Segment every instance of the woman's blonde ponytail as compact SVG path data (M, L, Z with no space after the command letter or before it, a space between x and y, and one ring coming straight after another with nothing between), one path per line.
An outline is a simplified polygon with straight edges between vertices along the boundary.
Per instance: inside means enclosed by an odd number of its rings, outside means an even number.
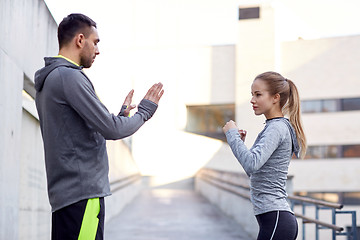
M302 124L301 118L300 99L298 91L296 86L291 80L287 79L286 80L288 83L290 88L290 92L287 104L285 105L283 109L283 113L288 115L291 123L295 130L297 137L297 139L301 148L300 151L300 158L304 158L306 153L307 147L306 139Z

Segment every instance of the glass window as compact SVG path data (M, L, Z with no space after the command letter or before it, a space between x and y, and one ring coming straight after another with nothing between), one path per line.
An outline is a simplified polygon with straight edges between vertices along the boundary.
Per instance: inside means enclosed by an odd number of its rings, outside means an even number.
M226 138L222 130L222 128L227 121L235 119L235 104L225 104L223 105L211 105L191 106L187 106L187 120L186 131L214 138L219 139L226 141Z
M327 158L337 158L341 156L340 151L340 146L337 146L333 145L331 146L324 146L324 153L325 153L324 157Z
M252 8L240 8L239 11L239 20L252 19L256 19L260 18L260 8L258 7L254 7Z
M360 145L344 145L343 148L343 157L346 158L359 158L360 156Z
M323 146L308 146L307 152L305 158L306 159L322 159L343 158L360 158L360 145L325 145Z
M336 99L314 100L306 100L301 102L301 109L303 113L309 113L328 112L345 111L349 111L360 110L360 98L348 98L346 99Z
M307 101L303 101L301 104L301 109L303 113L311 113L320 112L322 111L322 107L321 100L311 100Z
M307 150L306 154L305 159L319 159L324 158L324 147L320 146L309 146L307 149Z
M356 110L360 110L360 98L349 98L347 99L342 99L342 111L349 111Z
M339 110L338 107L338 101L334 99L330 99L328 100L323 100L322 108L322 112L335 112Z
M343 195L342 204L351 205L359 205L360 203L360 192L347 192L343 193Z

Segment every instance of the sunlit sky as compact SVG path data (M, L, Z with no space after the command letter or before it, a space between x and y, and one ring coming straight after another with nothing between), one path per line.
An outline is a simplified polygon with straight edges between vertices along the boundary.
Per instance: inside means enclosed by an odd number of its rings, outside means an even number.
M110 104L114 101L123 101L119 100L106 100L106 94L124 96L131 87L128 76L121 76L122 86L118 87L120 92L110 92L118 86L101 85L103 81L107 83L121 71L125 74L123 69L129 66L129 57L134 49L138 51L142 49L167 49L185 46L205 46L235 44L238 40L238 6L253 6L257 3L268 3L273 5L276 13L276 28L279 33L280 40L295 40L299 38L308 39L360 34L360 29L357 25L360 21L360 0L276 0L272 1L268 0L259 1L251 0L105 0L101 1L95 0L45 0L51 12L57 23L70 13L83 13L92 18L97 24L101 41L99 45L101 54L96 60L89 73L98 91L105 101Z
M267 0L173 0L106 0L102 1L94 0L45 0L53 16L58 23L69 13L78 12L86 14L98 23L100 33L105 36L118 38L118 43L124 47L137 45L174 44L207 44L211 45L222 44L233 44L237 41L236 28L239 6L254 5L260 2L270 2L275 6L280 16L284 18L283 22L277 23L288 31L284 36L285 40L301 37L306 38L314 38L334 36L360 34L360 29L356 26L360 19L358 12L360 8L360 1L356 0L277 0L273 1Z

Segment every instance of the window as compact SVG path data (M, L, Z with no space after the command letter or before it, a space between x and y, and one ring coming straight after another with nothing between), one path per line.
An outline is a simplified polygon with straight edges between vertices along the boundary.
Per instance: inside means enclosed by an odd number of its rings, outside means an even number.
M235 104L225 104L223 105L205 105L191 106L187 106L187 120L186 131L210 137L218 139L225 141L226 138L222 130L222 128L227 121L235 119Z
M360 145L345 145L347 146L343 146L343 157L347 158L360 157Z
M309 146L307 149L307 150L306 154L305 159L319 159L324 158L323 150L324 149L318 146L317 147L313 146Z
M323 159L344 158L360 158L360 145L325 145L321 146L309 146L306 154L305 159Z
M250 8L239 8L239 20L252 19L256 19L260 18L260 8L258 7L254 7Z
M333 112L337 111L339 103L338 105L338 102L340 102L334 99L330 99L328 100L322 100L322 104L321 108L322 112Z
M347 99L342 99L342 109L343 111L360 110L360 98L351 98Z
M301 107L302 113L314 113L327 112L348 111L360 110L360 98L347 98L345 99L335 99L305 100L301 102Z
M327 158L336 158L341 157L341 146L336 146L333 145L329 146L324 146L324 157Z
M312 113L321 112L321 101L319 100L314 100L312 101L303 101L301 104L301 108L303 113Z

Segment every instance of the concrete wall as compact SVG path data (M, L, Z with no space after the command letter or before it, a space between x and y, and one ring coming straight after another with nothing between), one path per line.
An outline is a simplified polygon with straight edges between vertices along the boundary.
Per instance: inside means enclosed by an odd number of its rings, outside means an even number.
M41 142L35 119L23 110L23 98L22 93L25 75L32 77L36 69L43 64L42 57L46 55L56 53L56 24L43 1L35 0L30 1L18 0L0 0L0 85L0 111L1 115L0 124L0 189L2 193L0 199L0 239L48 239L48 232L46 228L49 214L44 212L49 208L43 205L44 189L44 171L39 165L43 155L35 150L41 150ZM46 234L46 238L37 237Z
M23 108L22 116L21 147L20 151L19 174L19 185L18 214L18 239L45 239L50 235L51 211L50 206L48 201L46 180L42 139L38 119L37 119Z
M139 174L139 170L132 156L132 154L127 144L124 143L124 141L107 141L107 148L109 159L109 178L112 195L106 198L105 197L106 205L105 209L106 211L106 221L110 219L120 213L123 208L137 196L137 195L143 188L141 176ZM125 181L120 181L134 175L139 175Z
M214 46L210 49L212 50L211 57L211 80L210 84L211 88L211 96L210 101L214 104L227 104L235 102L235 85L236 53L236 49L235 45L225 45L223 46Z
M213 204L220 208L226 215L232 218L242 226L242 227L252 239L256 239L258 232L258 225L255 216L254 216L252 204L249 199L230 192L223 189L204 180L201 173L203 170L195 176L195 190L207 199ZM248 185L248 179L245 174L241 174L230 172L217 172L215 169L215 177L219 179L219 181L215 181L215 183L222 185L222 181L230 181L235 183L240 184ZM248 195L249 190L243 189L235 188L235 191Z
M0 94L0 113L1 111L0 129L0 191L7 194L0 194L0 239L17 239L18 225L16 224L7 224L10 222L16 222L18 218L19 177L19 161L20 157L19 146L21 146L21 116L22 112L21 107L21 98L22 82L23 76L22 72L5 53L2 48L0 50L0 79L1 83Z
M358 78L360 71L360 50L358 47L360 40L360 36L345 36L311 40L300 40L282 43L282 72L291 79L297 80L296 82L301 92L302 99L323 99L349 97L359 97Z

